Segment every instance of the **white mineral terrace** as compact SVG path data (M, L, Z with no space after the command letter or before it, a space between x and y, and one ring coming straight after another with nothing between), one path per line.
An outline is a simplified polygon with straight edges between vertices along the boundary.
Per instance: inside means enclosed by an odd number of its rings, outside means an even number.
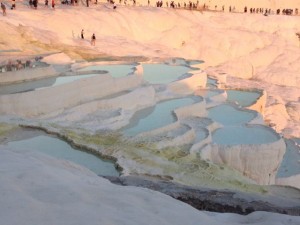
M38 10L28 7L28 0L16 0L16 9L10 11L11 1L4 0L7 15L0 17L0 55L0 225L60 224L65 225L99 224L134 225L150 224L167 225L197 224L214 225L226 224L235 225L247 224L260 225L300 225L299 217L259 212L252 213L247 216L202 212L163 194L145 188L116 186L96 175L153 177L201 189L207 188L246 192L250 201L257 195L265 197L284 207L299 206L300 174L300 14L295 14L300 8L300 0L200 0L197 9L191 10L182 7L185 0L174 1L181 4L181 8L166 7L166 0L161 8L155 7L156 1L136 0L136 6L132 6L133 1L118 1L116 10L105 0L92 1L88 8L83 0L76 6L61 4L56 0L55 10L39 1ZM250 8L270 9L270 14L250 13ZM283 9L293 9L293 15L283 15ZM97 36L95 46L91 45L90 39L93 33ZM80 33L83 28L85 37L81 40ZM41 134L39 128L49 133Z
M40 88L25 92L5 95L0 95L1 115L18 117L32 121L37 121L41 124L56 124L65 128L80 127L90 132L109 131L119 132L133 140L142 140L146 142L155 144L157 149L163 149L167 147L189 146L190 155L219 164L223 164L240 172L260 184L266 185L275 184L275 178L286 150L285 142L278 134L264 124L261 113L265 104L265 93L254 91L230 90L226 91L217 89L207 90L207 74L200 69L197 70L188 66L187 60L184 67L174 59L173 63L137 64L88 65L84 62L85 68L78 64L72 66L72 75L56 78L56 82L46 88ZM299 174L297 173L285 179L285 184L300 188L297 181ZM136 165L123 164L119 162L127 173L136 170ZM299 169L299 164L295 163L289 170ZM250 108L257 108L258 112L242 108L246 106ZM13 76L5 73L1 76ZM183 63L183 58L177 61ZM28 80L33 80L29 75ZM20 82L15 80L10 83ZM35 80L37 75L33 73ZM41 74L41 79L45 78Z

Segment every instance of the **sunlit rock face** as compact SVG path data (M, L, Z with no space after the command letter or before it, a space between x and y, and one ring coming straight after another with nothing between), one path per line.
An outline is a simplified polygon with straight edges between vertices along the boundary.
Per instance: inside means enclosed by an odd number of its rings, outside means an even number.
M259 184L267 185L271 184L275 184L275 177L277 173L280 164L283 158L285 151L285 142L281 139L280 140L272 142L268 144L244 144L228 146L226 145L213 145L210 149L206 149L201 155L203 158L211 160L215 163L228 165L233 168L243 173L244 175L249 177L256 181Z

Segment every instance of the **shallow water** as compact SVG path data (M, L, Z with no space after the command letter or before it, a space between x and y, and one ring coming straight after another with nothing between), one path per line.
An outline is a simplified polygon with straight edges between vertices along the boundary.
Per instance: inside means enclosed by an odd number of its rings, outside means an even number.
M164 84L172 82L176 80L181 76L188 73L188 71L193 70L189 67L185 66L177 66L179 65L173 66L162 63L160 64L142 64L143 68L143 76L145 80L152 84Z
M212 138L213 142L218 144L225 145L229 145L250 144L257 144L270 143L278 140L279 137L269 128L262 126L247 127L245 126L231 126L227 127L221 128L217 130L212 134Z
M173 111L177 108L193 104L200 100L200 98L194 97L187 97L185 98L175 99L162 102L158 103L155 107L148 108L139 112L134 115L134 119L131 122L131 126L123 131L123 133L130 136L134 136L142 132L148 131L162 127L172 123L176 121L176 117Z
M10 94L19 93L37 90L56 86L61 85L82 79L96 76L99 74L88 74L90 75L85 75L67 76L55 77L42 79L34 81L30 81L21 83L3 86L0 89L0 95Z
M231 125L235 125L244 124L250 121L255 118L256 114L255 112L240 110L232 106L226 104L222 104L212 108L208 109L208 114L210 118L219 123L226 126Z
M218 84L218 81L215 79L208 77L207 78L207 82L206 87L209 88L217 88Z
M261 93L253 91L235 90L226 90L227 94L227 98L229 102L234 102L239 104L240 106L245 107L254 104L261 95Z
M0 95L5 95L9 94L20 93L30 91L32 91L36 89L41 88L52 86L55 82L56 78L48 78L44 79L33 81L24 82L16 84L1 86L0 91Z
M280 166L277 175L277 177L288 177L293 175L300 174L300 139L294 139L290 140L286 140L287 149Z
M85 78L88 78L97 76L99 74L90 74L88 75L81 75L71 76L67 76L57 77L53 85L52 86L52 87L68 83L72 83L71 82Z
M98 175L107 176L119 176L119 172L116 169L113 162L107 160L103 160L99 157L87 152L75 149L67 143L57 138L45 135L42 135L23 140L10 142L6 145L17 151L37 151L56 158L71 161L75 163L85 167L92 171Z
M130 64L126 65L99 65L89 66L79 70L79 71L83 71L96 70L107 71L111 76L116 78L121 77L127 76L128 75L134 72L134 65Z

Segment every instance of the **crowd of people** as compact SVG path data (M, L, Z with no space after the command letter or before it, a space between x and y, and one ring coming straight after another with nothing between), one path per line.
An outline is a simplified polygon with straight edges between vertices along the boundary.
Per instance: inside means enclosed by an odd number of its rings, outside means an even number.
M274 10L273 12L270 8L250 8L249 11L251 14L254 13L263 13L265 15L271 14L275 14ZM284 15L298 15L298 8L294 9L296 10L290 9L283 9L282 11L279 9L276 10L276 13L278 15L280 15L282 13ZM247 13L248 11L247 6L245 6L244 9L244 13Z
M182 3L175 3L175 1L165 2L165 6L163 0L156 1L156 7L160 7L181 8L188 9L193 10L191 9L211 10L208 5L204 4L199 6L199 1L195 2L189 1L187 4L186 2ZM298 8L294 9L282 9L284 10L277 9L274 13L270 8L266 9L262 8L250 8L249 13L253 14L254 13L260 13L266 15L273 14L294 15L298 15ZM78 5L78 0L61 0L61 4L74 5ZM36 9L38 4L38 0L28 0L29 7ZM24 67L21 62L16 64L11 64L11 68L16 68L18 69ZM6 14L6 5L1 1L1 8L4 17ZM95 33L91 37L91 45L95 47L96 39ZM225 6L223 5L220 10L218 10L218 5L214 5L214 11L225 11ZM113 9L116 9L116 4L114 0L107 0L108 3L113 4ZM228 9L229 12L236 12L235 6L229 6ZM16 9L16 5L15 0L12 0L11 9ZM122 4L127 5L127 0L119 0L119 4ZM54 10L55 6L55 0L51 0L51 6ZM82 28L81 35L81 39L84 39L84 31ZM243 12L248 13L248 8L246 5ZM45 0L45 6L48 7L49 0ZM136 0L130 0L134 6L136 5ZM86 6L89 6L89 1L93 0L86 0ZM152 6L150 0L147 1L148 6ZM94 0L94 4L98 4L98 0ZM10 67L8 67L9 72Z
M24 61L20 60L16 59L18 60L12 61L14 60L8 60L7 63L1 66L0 67L0 72L5 72L21 70L27 68L32 68L33 66L33 64L31 60L29 59Z
M223 4L220 9L216 4L213 9L208 5L205 4L201 5L199 4L199 0L196 3L191 1L182 3L173 1L168 1L164 2L163 0L158 0L155 4L156 7L185 8L183 9L198 10L225 11L225 7ZM250 8L249 11L246 5L243 12L246 13L261 13L266 15L271 14L294 15L298 15L298 8L292 9L289 8L285 9L276 9L276 11L273 11L269 8L266 9L262 8ZM73 5L78 5L79 0L60 0L60 4ZM28 0L28 3L31 8L37 9L38 4L38 0ZM137 4L136 0L119 0L119 5L123 4L126 5L129 3L126 1L131 1L133 6ZM7 3L6 5L1 1L1 8L4 17L6 13ZM98 4L98 0L81 0L89 7L90 2L94 1L94 4ZM117 8L115 0L105 0L109 3L113 5L113 9ZM228 12L237 12L235 6L228 6ZM16 0L11 0L11 4L10 9L16 9ZM57 0L51 0L51 7L54 9ZM47 8L49 4L49 0L44 0L45 5ZM147 6L151 6L150 0L147 0Z
M181 4L179 3L181 2L175 3L175 1L169 1L171 2L166 1L165 5L166 7L175 8L182 8L182 7L186 9L186 8L193 9L197 9L199 4L199 1L195 2L197 3L189 1L189 3L188 4L184 2L185 3ZM162 0L161 1L157 1L156 3L156 7L164 7L164 4ZM150 5L150 1L148 1L148 6Z

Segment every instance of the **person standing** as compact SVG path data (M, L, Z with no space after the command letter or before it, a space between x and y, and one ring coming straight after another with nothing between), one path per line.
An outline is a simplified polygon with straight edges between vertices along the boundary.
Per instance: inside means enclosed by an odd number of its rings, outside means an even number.
M37 0L33 0L32 4L33 4L34 9L37 9Z
M81 39L84 39L84 29L82 29L81 34Z
M52 9L55 9L55 0L52 0Z
M6 7L1 1L1 7L3 14L3 16L6 16Z
M94 32L91 38L91 45L94 46L95 46L96 38Z
M12 10L16 8L15 0L12 0L12 4L11 9Z

